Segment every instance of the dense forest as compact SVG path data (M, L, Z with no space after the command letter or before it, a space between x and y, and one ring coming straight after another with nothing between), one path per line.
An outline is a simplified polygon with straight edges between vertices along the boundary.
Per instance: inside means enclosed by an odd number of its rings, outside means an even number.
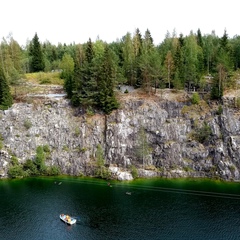
M64 85L67 95L73 106L80 106L84 109L99 109L107 114L118 107L118 102L115 95L115 88L122 84L127 84L136 88L141 88L149 94L153 94L156 88L170 88L178 90L183 89L201 91L210 91L212 99L221 99L224 89L235 88L238 80L240 63L240 35L229 38L226 29L220 38L214 33L202 35L200 29L186 36L167 33L162 43L156 46L149 30L142 34L137 28L133 34L128 33L120 39L111 43L107 43L98 38L94 43L90 38L86 43L65 45L60 43L56 46L47 41L41 43L37 34L24 46L20 46L16 40L10 35L2 40L0 46L0 108L5 109L12 105L13 100L9 88L20 84L24 74L34 72L54 72L59 71L61 77L64 81Z

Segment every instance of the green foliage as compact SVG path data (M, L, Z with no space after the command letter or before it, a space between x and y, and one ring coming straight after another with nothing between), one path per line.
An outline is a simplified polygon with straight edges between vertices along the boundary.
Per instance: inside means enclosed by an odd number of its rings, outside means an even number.
M50 149L49 145L43 145L43 151L46 153L50 153Z
M49 145L43 145L43 150L45 154L45 158L48 159L50 157L50 153L51 153Z
M60 68L63 70L61 74L65 82L64 86L68 96L71 100L74 106L89 106L102 108L101 104L105 105L105 100L101 99L99 106L98 98L99 92L98 81L101 74L104 70L102 65L104 58L106 48L110 48L112 52L110 59L112 60L114 67L114 84L126 82L131 85L137 87L141 87L149 91L154 87L159 87L162 82L166 88L166 81L169 87L177 89L190 88L198 88L200 79L206 74L210 74L216 78L217 83L213 85L212 99L221 99L223 89L227 87L233 88L235 83L230 81L233 69L236 70L240 67L240 37L237 35L230 39L225 29L223 37L219 37L214 33L203 35L199 28L196 33L191 32L186 36L167 33L163 42L156 47L153 43L153 39L149 29L145 30L143 38L138 28L137 28L133 36L128 32L121 40L108 44L98 38L94 43L89 39L88 43L67 45L60 43L56 46L47 41L40 43L36 33L33 38L27 45L22 48L11 36L1 41L0 64L5 74L8 84L18 85L22 73L44 71L51 71L58 72ZM50 78L45 77L40 80L40 83L45 84L52 82ZM6 109L10 106L5 104L2 108ZM110 111L108 106L105 112ZM225 71L220 71L219 66ZM112 98L108 101L112 102Z
M101 167L96 168L95 173L95 177L105 179L109 179L111 177L111 173L108 168L104 166L99 166Z
M32 126L32 122L28 119L27 118L24 122L24 126L27 130L31 128Z
M183 49L183 51L185 62L184 67L185 65L185 77L188 87L192 84L196 84L198 79L198 63L199 65L198 58L198 54L199 48L197 44L197 41L193 33L190 34L190 35L186 37L185 42Z
M223 95L223 88L221 87L219 88L218 86L214 85L211 90L211 99L214 100L220 100Z
M8 175L12 178L16 178L23 177L24 173L23 169L21 165L14 165L10 167L9 166Z
M15 156L12 156L11 161L11 165L8 172L9 176L13 178L18 177L24 177L42 175L57 175L61 173L61 172L58 166L54 166L48 167L45 165L45 161L46 157L50 152L49 146L45 145L46 146L38 146L36 150L36 155L34 160L29 159L28 158L24 164L20 164Z
M62 60L60 64L62 71L60 76L64 79L64 87L67 93L67 95L70 99L72 97L73 93L73 84L74 66L74 61L70 54L66 53L65 53L62 58Z
M46 172L46 166L45 164L46 156L42 146L38 146L36 150L36 152L35 161L34 161L40 174L45 174Z
M64 151L69 152L69 147L66 145L64 145L62 149Z
M61 67L62 71L61 75L63 78L68 75L72 75L74 71L74 61L70 54L66 53L65 53L62 58L62 60L60 64L60 69Z
M94 111L92 107L90 105L86 110L86 114L89 116L93 116L94 115Z
M200 100L200 97L198 93L196 92L192 94L192 96L191 100L192 104L199 104Z
M184 171L189 172L193 171L192 168L191 168L188 166L184 166L183 169Z
M119 108L119 104L115 96L114 90L115 86L115 73L116 75L114 63L112 58L112 54L111 50L107 47L105 50L103 60L101 67L101 72L99 76L98 89L98 105L103 112L107 114L111 114L112 110Z
M105 162L104 155L102 148L100 144L97 145L96 155L96 159L97 165L98 167L102 167L103 166Z
M38 72L36 73L28 73L24 75L24 79L26 79L26 81L35 83L44 84L62 85L64 81L60 78L60 73L58 72Z
M34 176L39 175L51 175L53 176L61 174L60 168L56 166L47 167L42 165L40 169L39 166L39 164L35 161L29 159L22 165L16 162L10 166L8 173L11 178L22 177Z
M162 81L158 82L161 74L160 61L160 57L158 52L154 49L146 47L145 51L144 52L139 58L139 67L141 71L141 87L146 93L151 94L152 94L154 85L156 87L160 85Z
M3 70L0 65L0 110L5 110L12 106L13 101L12 96L10 92L10 88L6 78Z
M202 35L200 29L198 29L197 32L197 44L201 47L203 47L203 42Z
M214 175L216 174L217 170L217 166L212 166L210 169L210 173Z
M34 161L30 160L32 159L27 159L25 163L23 165L23 170L27 172L28 173L28 177L29 176L39 175L38 171L37 166Z
M59 167L55 166L52 166L47 169L47 174L51 176L55 176L61 174L61 171Z
M173 75L174 63L172 53L170 50L167 53L166 58L165 56L164 67L164 72L166 76L165 75L165 79L166 79L168 84L168 88L170 89Z
M223 113L223 109L222 105L219 105L218 109L216 113L217 115L221 115Z
M1 133L0 134L0 151L3 147L3 143L4 139Z
M136 152L139 159L141 159L141 162L144 167L146 163L146 158L149 154L151 150L151 149L147 140L147 138L145 130L143 127L140 127L140 130L139 130L137 142L138 142L137 151L138 152Z
M11 159L11 165L14 166L18 165L18 158L16 156L12 156Z
M31 65L31 71L34 72L44 71L45 66L44 61L43 54L40 42L36 32L30 44L30 49L29 53L31 58L30 67Z
M236 168L234 165L230 165L229 168L230 171L233 172L237 169Z
M80 135L80 131L79 127L76 127L75 130L74 134L76 138L77 137Z
M82 107L96 106L97 91L97 87L98 75L100 61L95 61L96 59L94 61L94 55L93 44L90 38L86 45L86 49L85 52L86 58L81 64L77 65L70 85L72 88L71 101L74 106L84 106Z
M96 152L96 160L97 166L95 172L95 176L100 178L107 179L111 177L111 173L108 168L104 166L105 162L104 155L102 148L100 144L98 144Z
M47 78L43 79L41 79L40 82L40 84L51 84L51 80Z
M79 150L83 153L87 151L87 148L84 147Z
M138 178L138 172L137 168L133 165L130 166L132 176L134 179Z
M236 109L237 107L239 110L240 106L240 97L236 97L235 102Z
M118 108L118 103L116 99L114 91L116 79L116 76L119 76L118 71L117 72L118 67L116 63L116 56L112 50L107 47L105 49L105 44L101 41L97 41L94 45L91 40L90 38L85 47L85 54L81 62L77 63L76 68L75 66L74 76L70 84L72 88L71 103L72 101L73 106L80 106L87 110L88 114L90 108L97 107L105 113L108 114L114 109Z
M204 142L209 140L211 136L212 132L211 128L205 121L202 127L197 127L197 129L195 131L194 138L201 143L205 143Z
M131 34L129 32L124 36L123 40L122 49L123 67L123 71L125 76L128 80L128 84L134 86L136 83L136 75L135 64L136 58L135 51L138 52L138 47L140 46L134 46L131 38ZM139 45L139 43L134 43L137 45ZM137 38L136 41L138 41ZM136 48L136 49L133 48L137 47Z
M22 60L24 56L23 57L23 52L20 46L13 38L11 34L9 35L8 35L7 39L3 38L1 43L0 46L0 60L1 58L0 64L3 69L5 73L6 78L9 83L9 84L16 85L18 84L18 81L23 70L22 65L23 67Z

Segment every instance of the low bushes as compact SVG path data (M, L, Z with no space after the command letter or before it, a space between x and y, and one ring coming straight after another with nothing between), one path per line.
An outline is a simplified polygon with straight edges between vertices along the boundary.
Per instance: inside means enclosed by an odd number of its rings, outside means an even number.
M46 157L48 157L50 153L50 148L46 145L44 146L38 146L36 150L36 155L34 159L34 160L29 159L28 158L24 164L19 163L18 159L14 156L11 159L10 166L8 171L8 175L12 178L16 178L33 176L46 175L52 176L61 174L60 168L56 166L46 166L45 161Z

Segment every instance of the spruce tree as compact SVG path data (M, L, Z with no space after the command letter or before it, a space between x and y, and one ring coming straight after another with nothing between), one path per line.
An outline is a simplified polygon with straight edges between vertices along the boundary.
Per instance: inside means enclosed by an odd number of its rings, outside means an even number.
M98 105L103 112L107 114L110 114L113 109L117 109L119 105L115 96L114 90L115 74L115 68L112 55L111 54L111 50L107 47L106 47L104 55L104 57L101 68L101 73L99 79L98 88L99 92L98 97Z
M93 44L90 38L87 44L87 45L85 53L86 57L86 61L84 61L83 65L77 75L74 75L79 79L74 79L76 80L74 81L79 83L75 86L78 86L77 93L78 102L83 106L85 107L92 106L96 104L96 98L97 84L94 72L94 61L93 63L94 55Z
M153 39L149 30L148 28L145 32L145 33L143 41L143 49L144 53L147 53L152 50L154 46L153 41Z
M139 62L141 58L142 53L143 41L142 36L139 29L137 27L135 34L133 38L133 42L135 57L134 67L136 72L136 82L135 87L140 87L142 84L142 74L141 69L139 63Z
M200 29L198 29L197 32L197 44L202 48L203 47L203 43L202 36Z
M8 109L9 106L10 108L13 102L12 96L10 92L10 88L9 86L3 70L0 66L0 108L1 110L5 110Z
M32 43L30 45L30 52L29 52L31 59L31 70L32 72L36 72L43 71L45 66L44 61L43 53L41 47L37 33L34 36L33 40L32 38Z
M175 69L174 80L173 82L174 88L179 89L183 89L184 87L184 66L183 49L183 40L182 36L180 36L174 56L174 61Z
M123 46L122 51L123 49L123 58L124 60L123 65L124 73L129 85L134 86L136 81L136 75L134 70L135 54L134 50L135 51L131 35L129 32L124 36Z
M221 39L220 40L220 47L225 50L228 50L228 35L226 30L225 28L224 33Z

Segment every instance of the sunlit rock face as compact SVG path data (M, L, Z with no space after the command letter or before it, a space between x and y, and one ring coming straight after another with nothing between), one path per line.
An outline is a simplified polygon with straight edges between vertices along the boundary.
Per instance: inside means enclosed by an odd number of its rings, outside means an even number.
M133 168L136 168L138 177L166 177L170 178L181 177L200 177L219 178L225 180L239 181L240 157L240 120L238 111L225 102L221 114L217 113L218 106L212 103L192 108L190 101L177 101L159 98L150 99L140 98L130 98L122 101L119 109L106 116L101 114L88 115L79 109L72 108L67 100L61 98L57 99L47 99L29 104L25 103L14 104L11 108L5 111L0 111L0 129L1 139L0 162L0 177L7 177L7 173L12 156L16 156L22 164L28 159L34 160L37 146L48 145L50 149L50 154L46 160L46 164L50 166L55 165L60 167L63 173L71 175L84 175L93 176L97 165L96 147L100 146L104 154L105 166L111 173L113 178L121 180L133 180ZM208 131L204 132L204 124L208 126Z

